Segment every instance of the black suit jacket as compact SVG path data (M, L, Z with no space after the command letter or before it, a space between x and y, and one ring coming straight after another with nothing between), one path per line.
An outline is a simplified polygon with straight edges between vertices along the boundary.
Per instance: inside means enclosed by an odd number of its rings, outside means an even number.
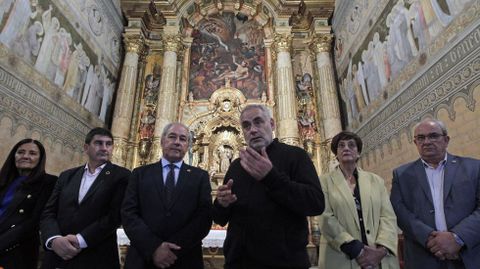
M116 235L116 230L120 223L120 208L130 173L127 169L108 162L102 170L79 205L78 200L79 190L85 165L65 171L61 174L58 181L42 215L40 226L43 245L51 236L60 235L75 234L80 233L85 240L88 247L82 250L79 254L69 261L64 261L52 251L46 251L43 262L42 268L103 268L119 268L119 262Z
M130 269L155 268L152 262L152 256L155 250L165 241L179 245L182 249L175 252L178 258L173 266L168 269L194 269L203 268L203 258L201 246L201 241L208 233L211 226L211 188L207 172L198 168L183 163L180 170L172 201L169 205L165 202L163 193L164 189L163 183L161 162L134 169L127 189L122 207L122 223L126 233L131 241L131 245L127 254L125 268Z
M41 213L54 187L57 177L49 174L46 174L29 183L25 182L20 185L14 195L13 199L9 205L4 216L0 221L0 267L7 269L32 269L37 268L39 244L39 221Z

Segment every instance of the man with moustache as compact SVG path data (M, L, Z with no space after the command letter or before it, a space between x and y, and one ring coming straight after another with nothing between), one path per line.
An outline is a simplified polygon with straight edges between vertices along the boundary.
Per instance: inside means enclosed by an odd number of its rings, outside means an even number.
M480 161L475 159L457 156L447 153L447 148L450 138L443 122L431 119L427 119L417 124L414 130L414 141L420 156L418 160L405 164L394 170L391 200L397 219L398 225L403 231L405 239L404 250L405 268L478 269L480 264Z
M47 250L42 263L42 268L49 269L69 269L73 268L114 269L120 268L117 246L116 231L120 224L120 208L130 173L127 169L111 163L109 159L113 150L113 137L109 130L102 128L94 128L85 137L84 151L88 158L86 165L64 171L60 176L43 212L40 225L42 240Z
M243 133L248 146L240 152L240 158L232 162L225 176L223 185L218 188L217 197L214 203L214 221L224 227L228 222L227 236L224 243L225 269L278 269L282 268L297 269L305 269L310 267L306 246L308 242L308 227L307 216L320 215L324 209L324 198L316 171L312 162L307 153L301 148L282 143L272 137L272 132L275 127L274 121L267 107L260 105L248 105L241 113L240 120Z
M211 188L208 173L203 170L184 163L183 159L187 151L190 138L190 133L187 127L180 123L169 123L163 130L161 138L161 144L163 156L159 162L140 167L134 170L126 192L122 208L122 223L131 244L127 254L125 265L125 269L149 269L158 268L181 269L203 269L203 259L201 241L209 232L211 225Z

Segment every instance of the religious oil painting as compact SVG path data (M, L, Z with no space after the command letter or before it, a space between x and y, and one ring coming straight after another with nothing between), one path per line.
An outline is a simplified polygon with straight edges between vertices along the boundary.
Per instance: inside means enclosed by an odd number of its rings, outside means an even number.
M262 93L266 91L265 70L265 51L263 43L264 35L263 31L259 24L241 13L236 14L225 11L222 15L216 15L203 19L199 24L198 29L193 32L193 43L191 49L191 55L189 85L189 90L195 100L208 99L214 91L230 83L230 86L241 90L248 99L260 99Z

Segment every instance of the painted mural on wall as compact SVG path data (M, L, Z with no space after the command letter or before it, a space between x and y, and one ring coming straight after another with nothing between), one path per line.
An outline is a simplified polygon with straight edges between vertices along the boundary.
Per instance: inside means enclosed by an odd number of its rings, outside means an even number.
M448 25L472 0L400 0L395 2L385 19L378 22L384 23L383 29L376 31L374 26L372 33L368 35L363 47L352 56L340 84L340 91L343 99L347 105L348 117L349 122L360 120L360 113L372 102L381 98L387 85L398 77L404 69L412 60L417 59L424 63L427 49ZM344 31L358 31L353 16L349 27L340 32L337 38L335 48L335 56L337 61L345 56L343 35ZM354 5L354 11L360 11L360 5Z
M194 31L192 35L194 39L191 48L191 54L189 88L189 95L195 99L208 99L215 90L225 85L227 80L230 81L232 87L239 88L247 98L260 99L263 93L266 92L265 63L265 52L263 42L264 34L257 22L248 19L248 17L239 13L236 15L230 12L225 12L221 15L215 15L202 20L199 24L198 29Z
M112 98L114 94L116 78L112 74L112 66L119 65L115 61L117 53L107 56L111 63L106 63L107 57L97 55L78 33L76 29L51 1L7 0L0 3L0 42L11 50L19 57L30 64L65 93L103 121L106 121L111 109ZM88 18L88 24L94 36L99 36L105 33L105 16L94 2L82 1L83 8ZM118 51L118 45L112 44Z

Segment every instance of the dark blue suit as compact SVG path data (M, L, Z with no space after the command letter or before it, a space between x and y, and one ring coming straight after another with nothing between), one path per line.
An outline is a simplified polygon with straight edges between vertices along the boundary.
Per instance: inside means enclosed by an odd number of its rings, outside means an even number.
M456 234L465 242L465 246L460 253L464 266L455 265L451 262L440 261L425 247L429 234L436 229L435 224L435 215L431 192L424 167L420 159L411 163L406 164L394 170L393 175L393 182L391 194L391 201L396 214L399 227L403 230L405 238L404 256L405 260L405 268L441 268L449 263L456 268L476 269L480 268L480 160L455 156L448 154L444 170L444 209L446 222L448 230Z

